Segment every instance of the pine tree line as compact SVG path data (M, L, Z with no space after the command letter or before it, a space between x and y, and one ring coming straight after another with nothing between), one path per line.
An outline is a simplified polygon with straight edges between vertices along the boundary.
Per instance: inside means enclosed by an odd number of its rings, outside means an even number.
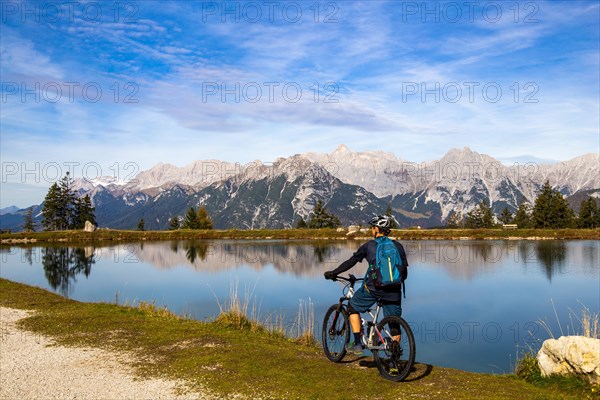
M67 172L65 176L59 182L55 182L50 188L44 199L44 205L42 211L43 215L42 224L45 230L57 230L80 229L84 227L86 221L89 221L96 226L95 209L92 205L89 194L82 198L78 198L73 188L73 181ZM30 217L26 216L25 224L30 228L29 221Z
M514 217L506 206L496 220L504 224L516 224L518 228L552 228L556 229L567 228L600 228L600 210L594 198L590 197L586 200L582 201L579 214L575 214L562 194L551 187L547 180L532 207L524 201L520 203ZM489 228L494 226L493 215L490 207L482 201L476 209L471 211L463 218L460 212L451 211L445 227L452 228L464 227L469 228Z
M26 213L24 217L24 221L22 227L23 231L28 232L35 232L36 230L36 224L33 215L33 206L28 208Z
M321 199L318 199L314 209L311 216L307 222L302 217L298 222L295 227L299 229L306 228L310 229L333 228L341 227L341 223L338 217L332 214L327 211L323 202Z
M192 229L196 230L201 229L213 229L213 223L205 207L201 206L197 210L192 207L191 206L181 224L177 216L173 216L169 221L169 230L186 229Z

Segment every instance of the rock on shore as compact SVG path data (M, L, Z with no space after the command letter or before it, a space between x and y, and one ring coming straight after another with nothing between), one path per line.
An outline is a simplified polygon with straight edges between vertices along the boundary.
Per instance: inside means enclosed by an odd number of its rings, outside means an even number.
M574 374L588 380L591 384L600 384L600 339L578 336L563 336L558 339L549 339L545 341L537 355L538 363L543 377L555 374L564 375L569 375Z

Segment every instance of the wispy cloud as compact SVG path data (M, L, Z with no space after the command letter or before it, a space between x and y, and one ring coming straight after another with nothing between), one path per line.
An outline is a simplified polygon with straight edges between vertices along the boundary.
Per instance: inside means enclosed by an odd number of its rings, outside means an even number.
M50 56L44 52L43 48L36 48L35 44L30 40L26 38L19 32L4 25L1 32L3 37L0 43L0 56L2 60L1 72L3 76L2 81L9 81L11 76L15 76L28 77L34 79L46 78L47 79L63 79L65 76L65 72L58 62L52 60Z
M598 147L599 5L595 2L538 2L516 3L494 2L503 9L503 17L494 23L481 16L482 2L472 22L465 16L457 23L418 14L407 16L406 2L293 2L303 8L302 18L294 22L281 13L281 4L271 20L265 7L258 22L203 15L202 2L131 2L116 19L113 10L105 9L100 21L89 21L77 10L73 19L54 22L14 19L1 24L0 46L2 81L1 155L4 162L99 162L107 173L111 164L133 162L145 169L161 161L180 165L204 158L218 158L233 161L269 160L304 151L331 151L341 142L358 151L383 147L406 159L421 161L438 158L449 148L470 146L488 154L508 159L525 154L541 159L568 159ZM34 91L36 85L58 84L63 91L58 101L51 101L54 89ZM72 96L67 94L67 82L79 83ZM493 98L497 86L503 91L499 99ZM210 2L211 6L223 7L225 3ZM21 83L29 92L22 96ZM455 102L457 88L463 93ZM294 98L299 87L303 96ZM103 92L94 99L97 87ZM423 2L409 3L423 8ZM90 93L81 92L86 84ZM490 93L481 93L489 85Z

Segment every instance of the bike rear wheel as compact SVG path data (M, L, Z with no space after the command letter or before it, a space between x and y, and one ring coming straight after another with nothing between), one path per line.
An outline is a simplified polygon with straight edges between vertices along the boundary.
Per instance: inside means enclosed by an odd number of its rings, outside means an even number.
M330 361L334 362L338 362L342 360L346 354L346 345L349 341L350 335L349 317L346 308L338 304L333 304L327 311L324 318L322 330L322 346L325 354Z
M389 316L384 318L377 324L377 328L381 335L375 339L376 346L381 346L385 348L384 350L373 350L374 359L377 367L381 375L385 378L392 381L402 381L408 376L414 364L416 351L413 333L408 324L404 319L396 316ZM394 340L392 333L400 336L400 341Z

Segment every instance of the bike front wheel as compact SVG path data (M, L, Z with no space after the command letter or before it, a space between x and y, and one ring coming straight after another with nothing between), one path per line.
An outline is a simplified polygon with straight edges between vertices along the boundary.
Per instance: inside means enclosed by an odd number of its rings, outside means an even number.
M322 330L322 346L325 354L328 359L333 362L338 362L342 360L346 354L346 345L349 341L350 335L349 317L346 308L339 304L333 304L327 311L324 318Z
M407 322L402 318L395 316L387 316L376 325L380 335L375 339L376 347L380 347L383 349L373 350L374 359L377 367L381 375L385 378L392 381L402 381L408 376L414 364L415 358L415 342L413 334Z

